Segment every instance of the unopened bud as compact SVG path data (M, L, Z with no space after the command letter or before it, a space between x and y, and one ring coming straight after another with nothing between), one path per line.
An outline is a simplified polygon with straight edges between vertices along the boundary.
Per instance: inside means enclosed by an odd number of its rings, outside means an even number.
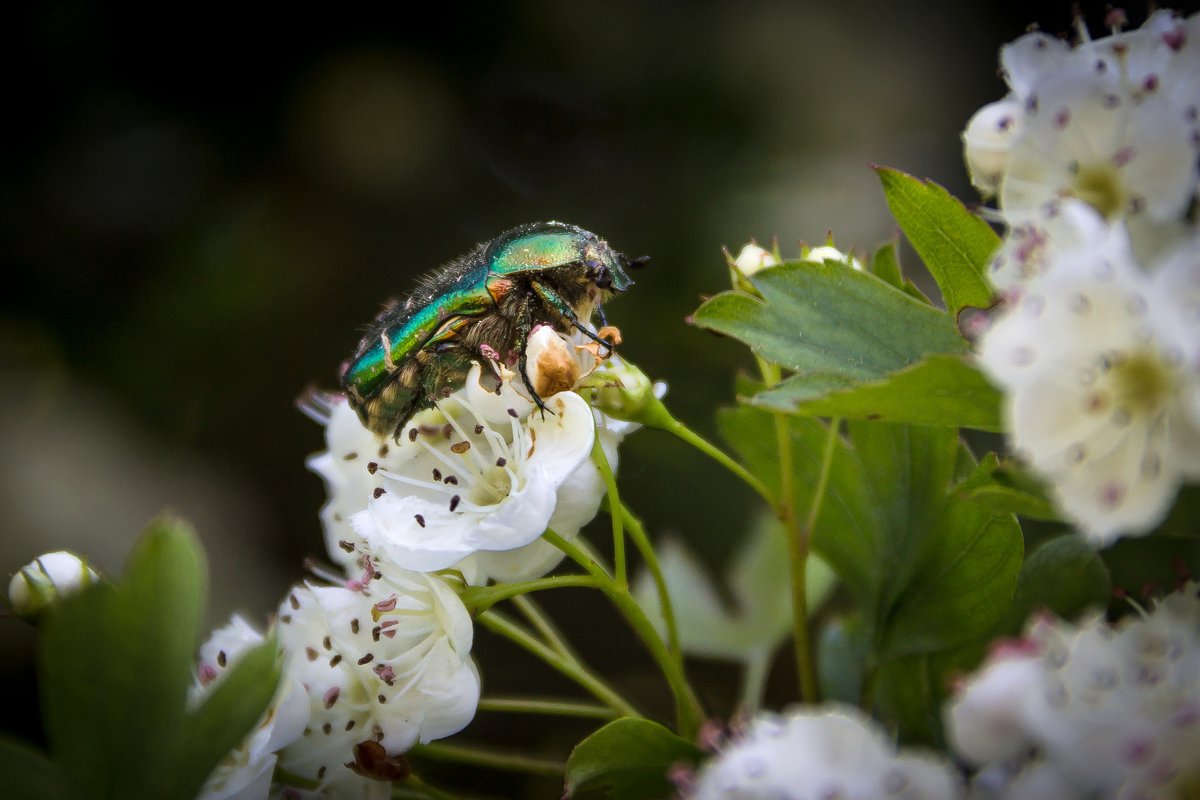
M863 271L864 267L861 261L850 254L844 253L831 245L825 245L812 248L803 253L802 260L814 263L823 263L827 261L839 262L859 271Z
M36 619L43 611L63 597L74 593L83 587L99 581L99 575L78 556L65 550L42 555L16 573L11 580L8 591L9 601L14 613L28 620Z
M564 391L569 391L574 388L580 377L580 365L567 343L549 326L539 326L530 336L526 350L529 377L532 384L532 389L540 398L547 398Z
M744 246L737 257L733 261L733 266L745 277L749 277L764 269L778 265L779 263L772 253L753 243Z
M991 103L978 110L969 121L962 135L964 155L972 184L987 198L998 192L1008 165L1009 154L1023 114L1020 103L1015 100L1009 99Z
M659 404L656 386L644 372L634 365L622 359L613 357L600 368L594 371L581 383L580 391L594 407L613 419L640 423L649 425L653 424L648 417L653 417Z

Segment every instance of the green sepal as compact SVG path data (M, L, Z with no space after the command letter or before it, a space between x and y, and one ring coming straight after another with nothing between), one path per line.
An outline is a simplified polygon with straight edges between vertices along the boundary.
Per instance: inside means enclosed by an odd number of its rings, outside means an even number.
M565 797L571 797L580 791L603 788L613 800L651 800L668 796L674 789L668 778L668 772L673 765L693 766L701 760L703 753L696 745L678 736L663 726L650 720L626 717L611 722L590 735L576 746L567 761Z
M189 712L183 731L182 754L177 781L182 795L192 796L199 792L208 777L223 758L241 743L263 716L275 695L282 671L282 661L278 645L273 636L261 644L240 653L236 661L223 675L219 683L199 707Z

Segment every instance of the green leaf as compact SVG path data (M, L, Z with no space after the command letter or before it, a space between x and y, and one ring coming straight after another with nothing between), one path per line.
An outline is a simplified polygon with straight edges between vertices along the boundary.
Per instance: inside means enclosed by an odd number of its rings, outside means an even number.
M986 266L1001 241L986 222L970 212L942 187L931 181L923 181L900 171L876 166L892 214L938 284L948 309L955 314L965 306L986 308L991 305L993 292L986 278Z
M1075 619L1088 608L1106 608L1111 595L1111 583L1108 570L1099 554L1080 535L1068 534L1047 541L1035 549L1026 561L1019 578L1016 594L1005 618L1003 632L1010 635L1019 634L1029 616L1035 612L1047 610L1064 619Z
M242 742L262 717L274 696L279 682L282 667L277 644L272 637L262 644L241 653L202 705L190 713L186 721L178 783L181 796L195 796L219 762Z
M874 695L876 712L896 728L902 741L906 744L934 745L941 741L942 735L940 715L945 692L939 672L932 664L933 659L928 653L895 659L878 671L874 680Z
M991 629L1011 603L1023 549L1020 528L1010 515L994 515L980 507L965 503L950 502L934 517L926 534L932 541L922 542L929 549L918 565L916 574L893 604L880 651L881 661L904 654L933 652L967 643Z
M988 453L955 488L954 492L957 497L998 513L1010 513L1033 519L1054 521L1059 518L1052 502L1047 496L1043 485L1013 462L1001 462L994 453Z
M47 732L56 761L64 767L82 796L100 798L150 797L191 798L177 783L176 765L180 756L181 734L204 595L204 559L191 529L179 521L162 518L152 523L131 554L123 582L119 586L96 585L63 600L44 625L39 667Z
M900 742L907 745L921 745L944 750L945 740L942 719L942 710L950 694L954 677L975 669L984 655L984 642L973 642L965 646L935 653L910 656L896 659L883 666L875 676L873 697L876 714L886 720L896 729Z
M852 449L840 436L835 444L827 493L819 523L813 533L813 548L834 570L860 602L871 604L878 577L872 566L877 562L876 516L870 508L864 471ZM756 408L743 407L718 411L718 425L722 435L737 451L743 463L775 492L779 491L779 469L774 419L771 414ZM828 438L828 427L816 418L794 416L787 419L794 457L794 507L800 515L806 513L819 477L821 456Z
M74 795L69 793L61 771L45 754L33 750L24 743L0 735L0 776L3 776L5 796L25 800L63 800Z
M566 797L587 789L607 789L609 796L617 800L648 800L668 796L674 789L667 777L668 770L676 763L695 765L703 756L703 752L694 744L676 735L662 725L648 720L626 717L614 721L604 726L577 745L568 759L566 775Z
M872 658L878 663L903 656L955 648L990 632L1002 617L1014 594L1023 548L1020 528L1013 518L961 500L949 493L959 466L960 450L955 429L852 421L848 438L839 437L834 443L827 493L812 533L812 549L829 563L853 595L872 644ZM719 412L719 429L739 454L743 463L777 492L779 469L773 415L753 407ZM828 435L828 426L811 417L787 417L794 456L794 508L803 519L811 504Z
M894 241L879 247L871 257L870 266L871 273L916 299L926 304L931 304L929 298L910 280L904 277L899 261L897 245Z
M857 706L860 702L864 675L864 667L868 659L869 649L868 633L858 618L844 618L832 619L821 632L819 646L817 650L819 683L823 699Z
M891 241L881 246L872 254L869 265L870 271L875 275L894 287L903 290L904 279L899 262L896 241Z
M964 353L967 347L950 315L912 298L874 275L834 263L791 262L759 272L751 278L762 299L740 292L725 292L704 303L693 316L696 325L740 339L765 359L801 373L825 376L843 386L858 382L873 381L918 362L931 353Z
M793 376L777 386L759 393L748 400L753 404L774 410L823 416L1002 431L1003 427L1000 408L1001 396L980 372L962 357L950 355L934 355L912 366L894 373L881 380L841 389L830 384L810 381L809 376Z

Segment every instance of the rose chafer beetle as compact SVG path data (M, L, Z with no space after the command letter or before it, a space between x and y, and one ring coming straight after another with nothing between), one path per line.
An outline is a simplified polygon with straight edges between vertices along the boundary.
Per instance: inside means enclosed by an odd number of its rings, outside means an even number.
M365 425L373 432L398 438L407 420L464 384L471 364L486 355L514 365L529 388L525 351L530 331L539 324L548 324L563 333L573 328L610 349L613 343L598 338L586 325L598 313L603 325L602 303L632 285L626 269L642 264L646 259L629 260L591 232L564 223L546 222L521 226L487 242L422 278L412 296L385 309L369 328L341 376L341 386ZM530 389L533 401L545 412L543 401Z

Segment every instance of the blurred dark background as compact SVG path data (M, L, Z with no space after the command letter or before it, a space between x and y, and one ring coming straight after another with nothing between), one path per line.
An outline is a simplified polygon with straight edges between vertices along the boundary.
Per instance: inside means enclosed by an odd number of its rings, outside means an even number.
M933 178L971 200L957 136L974 109L1002 95L995 52L1033 21L1056 33L1069 26L1069 4L933 2L914 7L861 0L836 3L597 2L447 3L364 9L324 6L316 12L207 4L169 15L160 7L78 1L16 6L7 16L0 239L6 274L0 311L0 571L6 576L40 552L71 546L114 573L142 525L162 507L193 520L210 554L212 623L238 609L262 619L320 546L321 483L302 464L322 443L320 429L294 410L293 399L308 384L333 387L337 368L383 300L405 291L417 275L513 225L551 217L589 227L629 254L654 256L635 289L607 309L626 337L625 355L670 384L669 403L681 419L712 435L714 407L731 400L733 374L750 363L740 346L687 327L684 316L727 283L722 248L777 236L786 254L835 232L838 244L865 252L895 234L869 161ZM622 448L621 487L654 534L679 533L717 565L742 534L754 499L718 468L660 434L642 431ZM556 594L554 608L587 657L652 706L659 691L650 667L596 597ZM477 646L487 691L517 690L522 674L563 693L546 671L481 632ZM0 620L4 685L28 686L31 633L17 622ZM507 718L479 718L470 732L537 748L541 729ZM700 664L702 688L718 713L729 712L731 669ZM0 708L0 728L37 736L28 692ZM490 787L499 797L524 791L516 780ZM526 787L533 796L555 796L552 781ZM782 699L793 695L781 668L775 687ZM1104 10L1084 7L1096 30Z

